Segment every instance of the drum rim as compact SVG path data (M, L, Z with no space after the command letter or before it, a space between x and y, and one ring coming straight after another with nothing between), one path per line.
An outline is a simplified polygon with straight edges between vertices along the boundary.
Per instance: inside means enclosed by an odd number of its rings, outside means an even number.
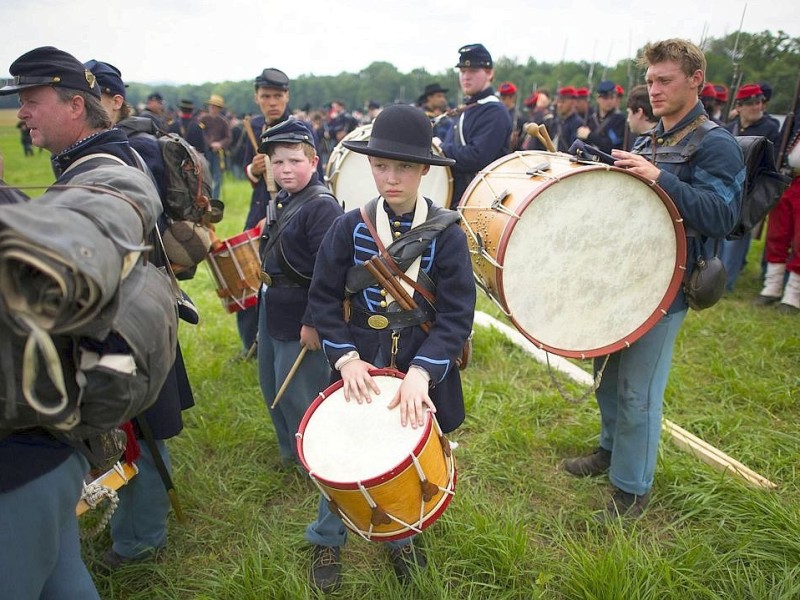
M441 502L437 505L435 509L424 516L422 526L418 529L425 530L439 519L448 507L454 497L457 481L458 474L455 464L455 459L451 457L454 463L453 468L452 490L451 493L443 493ZM361 529L353 532L364 536L370 541L377 541L381 542L394 541L407 538L417 534L415 530L407 528L401 532L384 535L377 533L368 534ZM344 521L342 522L352 530Z
M572 170L558 175L558 179L552 179L544 182L531 193L526 196L522 202L515 207L520 219L510 219L504 228L497 243L498 250L496 260L498 264L505 266L505 255L509 240L518 222L537 196L563 179L582 173L598 170L620 172L639 180L656 193L669 214L675 235L676 247L676 255L670 282L656 307L645 321L621 339L601 347L583 350L560 348L543 343L526 330L512 313L503 285L504 269L499 269L497 273L497 284L499 300L506 313L516 329L539 349L564 357L583 359L606 355L628 347L652 329L661 318L665 315L677 296L683 284L688 245L683 220L675 204L663 188L655 182L628 170L610 165L597 165L591 164L580 170ZM498 159L480 171L481 174L491 173L496 167L516 158L518 153L512 153ZM476 176L465 191L459 203L459 210L465 205L465 201L479 184L481 180ZM530 151L540 155L556 156L568 160L573 157L567 154Z
M259 227L255 226L231 237L220 240L221 244L218 248L210 250L208 254L215 257L228 250L228 246L238 246L247 241L259 238L261 233Z
M253 290L251 294L249 294L241 300L234 300L230 298L222 298L222 301L228 313L233 314L256 306L258 299L258 290Z
M308 424L317 408L331 395L343 387L344 382L340 379L329 386L318 395L306 411L300 423L296 437L296 445L298 456L306 472L316 480L334 489L343 491L359 489L359 484L367 488L382 484L393 479L397 473L404 471L413 464L411 457L407 456L398 464L390 467L386 472L374 477L353 482L337 481L321 476L311 469L305 457L303 449L304 434ZM426 423L420 431L420 437L412 451L418 457L430 437L432 432L434 415L430 411L426 411ZM370 376L387 376L401 379L405 379L405 374L395 369L389 368L369 369Z

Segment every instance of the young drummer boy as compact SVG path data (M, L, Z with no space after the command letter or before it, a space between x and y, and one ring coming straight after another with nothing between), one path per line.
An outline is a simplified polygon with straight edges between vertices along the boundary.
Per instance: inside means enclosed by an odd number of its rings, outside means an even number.
M327 386L330 379L330 367L320 350L320 342L308 305L308 289L319 247L325 233L342 210L327 188L318 181L316 170L318 159L311 130L304 122L291 118L267 130L262 137L260 151L269 155L275 179L282 189L268 207L260 244L262 279L258 325L259 350L257 355L260 386L277 434L281 465L298 464L295 442L295 435L305 412L319 392ZM276 396L302 349L308 350L283 395L272 409Z
M379 390L368 370L392 365L407 374L388 408L398 408L397 417L403 426L422 427L426 409L435 412L443 432L453 431L464 420L464 407L459 370L456 362L471 332L475 302L475 290L466 237L458 225L459 213L433 206L432 202L418 194L421 179L433 165L452 165L454 161L431 154L432 128L424 113L411 106L395 105L385 108L375 120L369 141L343 143L351 151L367 155L380 196L364 207L374 235L359 210L353 210L336 220L322 242L308 298L326 357L343 381L343 392L347 401L368 402ZM330 511L322 497L317 518L306 530L306 538L313 546L312 585L325 592L335 591L340 583L339 551L347 539L342 521ZM418 311L400 310L390 294L371 276L363 264L386 247L393 256L404 242L410 242L399 264L416 287L407 285ZM392 564L399 579L406 582L411 570L426 567L426 558L410 538L387 543ZM415 246L426 234L432 230L438 232L429 243ZM430 303L415 287L425 289L436 298ZM349 303L349 322L344 319L343 306ZM425 248L420 256L410 248Z

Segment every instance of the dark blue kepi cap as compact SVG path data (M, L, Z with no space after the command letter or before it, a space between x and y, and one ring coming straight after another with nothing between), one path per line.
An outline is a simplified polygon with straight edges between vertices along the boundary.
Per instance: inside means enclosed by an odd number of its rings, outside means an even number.
M616 85L613 81L605 80L600 82L597 88L597 93L603 95L611 94L612 93L617 94Z
M255 85L256 89L263 87L285 90L289 90L289 79L287 75L279 69L271 68L265 68L255 79Z
M0 95L9 95L23 89L40 86L55 86L88 92L99 98L101 93L94 74L73 56L52 46L37 48L26 53L15 60L8 69L14 79L10 84L0 88Z
M92 59L83 64L95 75L102 93L113 96L118 95L125 97L126 93L126 86L122 80L120 70L110 64Z
M470 68L485 68L489 69L493 68L493 61L491 55L483 45L479 44L469 44L464 46L459 49L459 61L456 67L459 68L465 67Z
M316 149L313 133L306 123L290 116L288 119L268 129L262 136L259 151L265 154L270 144L281 143L293 144L300 143L305 143Z

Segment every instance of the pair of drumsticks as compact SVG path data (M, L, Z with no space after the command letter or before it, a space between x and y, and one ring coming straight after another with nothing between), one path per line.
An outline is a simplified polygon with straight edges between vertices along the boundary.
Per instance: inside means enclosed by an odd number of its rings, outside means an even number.
M398 280L394 276L389 268L379 255L376 255L364 263L365 267L374 278L378 284L382 287L395 299L402 310L409 311L417 309L418 305ZM308 350L307 346L303 346L270 407L274 409L293 378ZM426 333L430 331L431 323L427 321L420 324L420 328Z
M525 125L525 132L540 140L549 152L556 152L556 148L544 124L529 123Z

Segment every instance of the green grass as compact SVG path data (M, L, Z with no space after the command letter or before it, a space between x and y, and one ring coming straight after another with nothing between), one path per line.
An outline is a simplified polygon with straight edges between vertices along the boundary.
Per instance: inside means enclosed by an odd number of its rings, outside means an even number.
M344 552L344 583L339 598L498 599L788 599L800 597L800 494L798 490L800 355L800 319L750 307L750 301L758 292L762 242L755 242L737 290L707 312L690 313L678 339L664 415L780 485L774 492L756 489L714 470L663 439L650 509L644 519L626 526L596 527L590 517L608 498L607 479L575 480L558 469L560 460L597 444L598 414L592 399L574 405L562 399L545 368L495 331L481 328L476 331L474 361L464 376L468 418L454 435L459 474L456 496L444 516L422 535L431 566L406 589L397 584L382 548L352 537ZM170 442L178 489L189 521L183 525L170 518L169 545L159 563L127 567L111 575L94 572L101 597L112 599L218 599L227 600L315 598L306 582L310 554L302 533L316 512L317 496L312 485L300 474L279 469L275 436L259 391L255 363L234 360L239 348L234 316L224 313L206 268L184 286L202 310L201 325L182 327L180 334L198 406L185 413L186 430ZM49 182L51 174L25 170L41 158L24 159L16 132L0 126L0 141L9 181ZM223 238L239 232L247 209L248 184L229 180L225 184L226 217L219 230ZM83 545L86 561L92 569L109 542L107 532ZM570 396L580 396L584 388L559 376ZM478 308L497 316L495 305L481 296Z

